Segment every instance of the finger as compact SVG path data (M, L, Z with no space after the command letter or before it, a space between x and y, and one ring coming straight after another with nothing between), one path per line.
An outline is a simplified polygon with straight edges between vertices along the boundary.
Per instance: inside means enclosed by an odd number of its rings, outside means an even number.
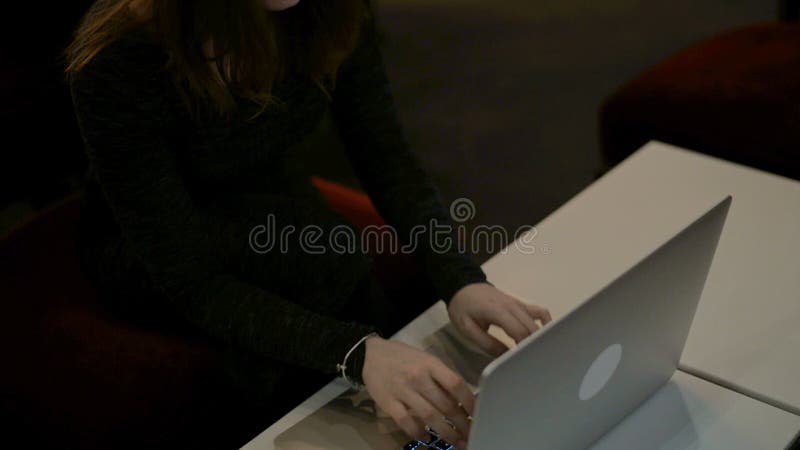
M545 308L539 307L541 306L531 304L523 303L527 311L534 317L540 320L542 324L546 324L552 321L551 313Z
M474 411L475 401L475 397L467 384L462 377L454 372L440 361L437 360L431 372L432 378L445 392L455 399L466 414L471 416Z
M521 301L514 300L511 307L511 312L526 328L530 335L537 331L540 327L535 321L539 318L532 315L524 305Z
M467 416L467 412L461 407L455 397L431 378L429 381L420 386L419 391L421 395L425 398L439 411L451 421L461 435L461 437L467 437L469 433L470 422Z
M466 411L462 408L452 395L447 392L437 383L431 380L419 387L419 393L434 406L437 410L442 412L444 416L451 420L457 428L459 432L466 434L468 432L469 422Z
M444 412L439 410L418 392L413 390L409 390L402 395L402 399L408 406L414 416L419 418L423 424L435 430L438 435L445 440L451 442L456 442L460 437L457 431L453 429L443 421Z
M428 434L420 424L415 420L406 406L402 403L398 401L392 401L384 410L390 415L398 426L410 437L417 440L427 440Z
M464 440L468 435L460 428L448 417L442 416L431 428L437 433L442 440L452 443L458 442Z
M483 350L489 354L495 356L499 356L509 349L507 346L492 336L488 334L488 332L480 327L475 321L470 318L465 318L463 324L465 334Z
M518 343L530 334L524 325L507 309L500 309L493 312L494 319L493 323L503 329L514 341Z

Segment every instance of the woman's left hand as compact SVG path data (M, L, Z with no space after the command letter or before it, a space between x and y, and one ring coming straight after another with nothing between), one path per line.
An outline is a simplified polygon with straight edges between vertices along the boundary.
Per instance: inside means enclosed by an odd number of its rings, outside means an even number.
M541 326L551 321L551 316L547 309L536 305L526 303L501 291L487 283L476 283L465 286L454 295L448 306L449 317L459 331L488 353L497 357L508 349L504 344L492 336L488 332L489 325L493 324L501 328L517 343L538 330Z

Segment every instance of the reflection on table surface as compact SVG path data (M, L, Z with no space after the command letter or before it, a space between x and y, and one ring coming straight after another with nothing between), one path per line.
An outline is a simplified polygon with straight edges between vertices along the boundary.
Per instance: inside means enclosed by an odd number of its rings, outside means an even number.
M309 450L400 449L409 442L409 438L394 422L388 414L378 408L366 390L359 391L350 390L343 393L278 436L275 440L275 450ZM423 340L423 348L440 359L455 372L461 374L474 390L478 383L483 369L493 359L466 342L454 327L449 323Z

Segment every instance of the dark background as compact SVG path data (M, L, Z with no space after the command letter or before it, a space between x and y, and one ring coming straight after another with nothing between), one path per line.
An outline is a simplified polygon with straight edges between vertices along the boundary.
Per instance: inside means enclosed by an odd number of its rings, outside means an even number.
M385 59L407 135L448 202L463 196L472 200L478 209L472 224L498 224L513 230L524 224L534 224L594 180L600 168L597 133L597 109L603 99L629 79L681 48L735 27L777 18L776 1L756 0L593 0L378 0L379 22L384 34ZM47 3L18 2L4 13L3 44L6 48L0 78L3 161L0 171L0 235L21 219L79 186L84 163L69 101L55 59L89 0ZM327 144L324 126L303 153L312 171L347 184L356 185L339 151Z

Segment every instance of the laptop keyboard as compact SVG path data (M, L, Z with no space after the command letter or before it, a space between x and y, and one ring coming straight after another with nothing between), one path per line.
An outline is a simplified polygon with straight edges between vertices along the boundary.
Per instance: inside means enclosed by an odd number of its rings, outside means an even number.
M417 440L411 441L404 446L401 450L423 450L427 449L446 450L459 450L456 446L440 438L434 430L430 428L426 428L426 431L430 434L430 438L427 442Z
M479 389L475 387L479 382L481 372L494 358L470 347L451 323L449 323L425 339L424 344L425 351L437 357L449 367L464 377L477 399ZM424 450L428 449L443 450L460 450L455 445L440 438L433 429L425 427L431 438L426 441L409 441L401 450Z

